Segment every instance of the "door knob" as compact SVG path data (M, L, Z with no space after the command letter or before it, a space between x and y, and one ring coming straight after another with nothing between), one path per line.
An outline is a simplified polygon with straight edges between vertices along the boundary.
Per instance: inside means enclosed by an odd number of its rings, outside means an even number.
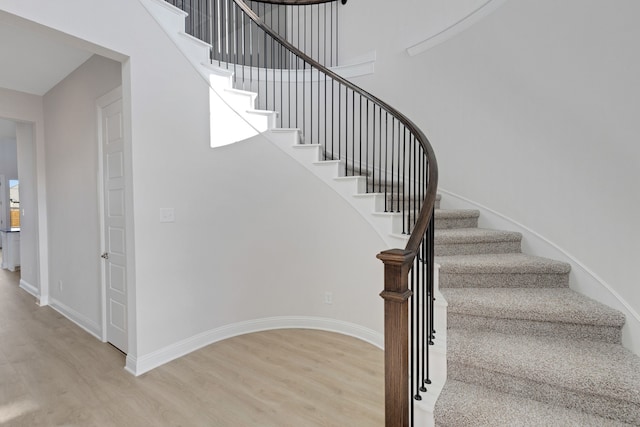
M101 257L101 258L105 259L109 259L109 255L108 252L106 252L102 254Z

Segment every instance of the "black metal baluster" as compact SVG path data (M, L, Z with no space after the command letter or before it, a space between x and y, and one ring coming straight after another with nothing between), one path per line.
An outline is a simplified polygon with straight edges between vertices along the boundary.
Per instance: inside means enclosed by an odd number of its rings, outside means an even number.
M366 101L366 127L365 125L366 132L366 136L365 138L366 142L365 146L366 156L366 168L369 172L369 150L371 143L369 139L369 98ZM366 188L367 188L366 192L369 193L369 175L367 172L366 179Z
M234 83L238 84L237 83L237 68L236 70L238 59L237 61L238 49L237 24L237 19L238 7L234 4L232 18L233 16L233 36L235 47L231 46L234 50L233 60L234 74Z
M397 148L398 154L397 174L397 178L398 188L396 197L397 199L396 203L397 205L397 212L401 212L400 188L402 184L401 179L400 156L401 132L405 127L399 123L398 130Z
M338 83L338 124L337 128L338 136L338 159L340 159L341 149L341 123L342 119L341 115L342 105L342 97L341 93L342 85L341 83ZM345 176L346 174L346 166L345 168Z
M335 80L331 79L331 127L330 125L331 132L331 160L335 160L334 152L334 148L335 130L333 124L335 121Z
M305 114L306 108L306 62L307 61L303 60L302 89L302 117L303 123L302 121L303 136L305 139L305 143L307 143L306 138L307 137L306 130L306 112Z
M274 46L275 40L270 36L271 44L271 58L272 80L273 89L272 94L273 98L272 105L272 111L277 111L276 106L276 101L277 97L276 92L276 79L275 48L275 44ZM273 12L272 14L272 20L273 18Z
M402 161L403 177L406 176L406 137L407 129L405 128L403 133L402 148ZM404 206L406 198L405 197L405 183L403 179L402 186L402 192L403 216L402 220L403 226L403 234L408 234L407 229L405 226L404 213Z
M336 63L333 59L333 55L334 47L333 45L334 41L333 42L334 36L333 38L334 30L334 19L333 21L334 13L334 2L332 2L330 6L331 10L331 17L330 21L331 25L330 32L330 37L331 41L330 42L331 50L331 54L330 58L331 66L336 65ZM336 50L337 52L337 47Z
M413 227L411 203L410 202L412 191L412 135L409 131L408 152L408 171L405 171L405 177L408 181L407 186L407 200L404 201L406 213L408 228L408 233L410 234Z
M363 110L362 105L362 95L359 95L359 175L361 176L363 175L362 168L362 158L363 144L363 140L362 123L363 125L362 114Z
M423 400L416 386L416 378L421 378L418 374L420 363L416 359L416 353L418 346L418 342L417 338L420 334L419 327L417 320L419 316L420 307L417 306L418 296L418 289L416 289L415 265L415 261L412 269L411 267L410 279L412 295L411 298L411 313L409 317L409 334L410 346L409 350L411 361L411 365L410 369L411 375L411 394L415 400ZM411 425L414 426L414 406L409 404L411 415Z
M295 112L296 116L295 125L296 128L300 128L298 118L298 112L299 110L298 105L299 93L298 95L299 83L299 60L297 56L296 55L295 62L295 68L294 73L295 71L296 84L295 88L296 100L296 105Z
M246 40L245 13L242 11L240 11L241 15L242 40L242 52L241 56L242 76L242 89L246 89L245 84L246 86L246 78L245 74L246 68Z
M372 182L372 192L376 193L376 180L375 182L376 176L376 106L374 102L372 112L373 121L372 126Z
M310 126L309 137L310 143L313 143L312 139L313 135L313 109L314 105L313 98L313 79L314 81L313 72L313 67L311 64L310 69L310 79L309 77L310 83Z
M394 203L395 195L394 170L395 160L395 140L392 140L391 149L391 196L389 204L392 212L394 211L393 207ZM393 137L395 134L395 117L392 120L392 129L391 133ZM387 210L387 198L385 198L385 213Z
M250 78L249 86L250 90L253 90L253 63L254 55L253 48L254 44L253 39L253 27L254 23L250 19L249 26L249 58L250 62L249 69L249 80Z
M380 106L378 110L379 112L379 118L378 122L379 128L379 163L378 167L379 173L379 181L378 188L379 192L383 192L382 190L383 174L384 173L382 165L382 126L382 109ZM387 190L385 185L384 193L385 199L387 196Z
M388 150L388 142L389 138L388 129L388 112L385 112L385 145L384 150L385 154L384 167L380 170L384 172L384 177L385 197L385 201L388 197L387 191L388 189Z
M351 118L352 136L351 147L352 145L352 174L355 175L355 91L352 90L352 114Z
M331 66L327 62L327 15L326 17L327 11L327 3L323 4L323 16L324 20L323 31L323 65L327 66Z
M218 12L219 4L219 0L213 0L213 21L212 30L214 39L212 46L213 54L212 63L213 65L213 59L219 59L219 43L220 39L219 34L221 27L220 23L218 22L219 18ZM215 32L213 29L215 25Z

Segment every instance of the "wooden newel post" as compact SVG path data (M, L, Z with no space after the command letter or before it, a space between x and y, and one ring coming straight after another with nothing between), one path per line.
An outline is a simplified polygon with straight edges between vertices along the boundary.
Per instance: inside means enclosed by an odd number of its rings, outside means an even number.
M381 252L377 257L385 264L384 277L384 289L380 296L384 299L385 323L384 337L385 341L385 409L386 427L409 427L409 371L408 350L409 346L408 301L412 294L408 286L408 274L415 255L413 252L397 249Z

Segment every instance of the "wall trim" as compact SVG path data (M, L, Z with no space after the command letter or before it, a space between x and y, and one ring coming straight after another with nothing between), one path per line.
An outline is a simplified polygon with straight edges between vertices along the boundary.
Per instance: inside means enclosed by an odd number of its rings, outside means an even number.
M38 288L34 286L22 279L20 279L19 286L22 289L33 296L37 299L39 299L39 292Z
M463 209L476 209L480 210L479 226L487 228L495 228L522 233L523 237L522 248L524 252L563 261L571 265L570 282L570 288L588 297L610 306L624 313L626 317L626 322L622 331L622 341L624 346L640 356L640 314L624 300L622 296L603 279L597 274L571 254L550 240L524 225L507 216L455 193L439 188L439 192L452 198L442 198L444 208Z
M351 323L327 318L300 316L282 316L257 319L232 324L206 331L175 343L153 352L139 357L127 355L125 370L137 377L155 368L206 346L225 339L254 332L281 329L313 329L334 332L360 339L379 348L383 348L384 337L382 333Z
M462 32L487 16L496 10L508 0L487 0L484 4L446 28L442 30L430 35L421 41L405 49L410 56L415 56L425 52L435 46Z
M87 317L62 303L54 298L51 298L49 302L49 306L75 324L102 342L100 325L93 321Z

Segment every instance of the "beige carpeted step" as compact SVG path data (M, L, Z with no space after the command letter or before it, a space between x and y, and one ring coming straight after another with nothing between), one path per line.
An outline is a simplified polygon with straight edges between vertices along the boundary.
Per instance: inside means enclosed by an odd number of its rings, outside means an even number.
M449 210L437 209L435 212L435 228L438 229L467 228L473 228L478 226L478 218L480 214L478 210Z
M522 254L483 254L481 255L468 255L442 256L436 257L436 261L440 266L440 288L453 287L568 287L570 265L566 263L549 259Z
M621 346L602 342L504 334L483 331L451 329L448 333L448 378L475 384L518 396L558 405L618 421L636 425L640 424L640 358Z
M518 253L521 249L522 234L514 232L474 228L455 228L451 229L438 229L435 233L435 256L465 255L476 254Z
M448 312L447 323L449 328L507 333L512 334L544 336L559 338L593 340L617 344L621 344L621 330L625 322L625 316L618 311L586 297L568 288L551 288L547 289L527 288L444 288L440 290L448 304Z
M453 380L448 380L443 389L435 408L435 422L439 427L532 427L551 426L574 427L622 427L631 425L555 405L539 402L534 400L503 393L474 384L470 384Z

